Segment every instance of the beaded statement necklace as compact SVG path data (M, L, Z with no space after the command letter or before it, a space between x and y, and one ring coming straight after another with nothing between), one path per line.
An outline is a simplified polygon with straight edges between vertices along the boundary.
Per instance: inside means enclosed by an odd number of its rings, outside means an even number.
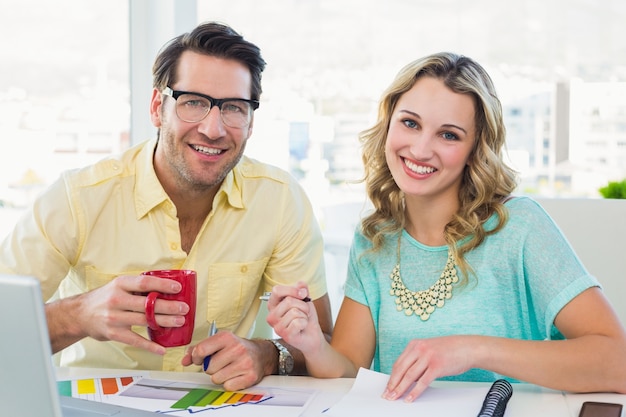
M402 232L398 238L397 253L397 262L390 275L391 283L390 295L395 297L396 307L398 311L403 311L408 316L414 314L424 321L428 320L431 314L438 308L442 308L447 300L452 297L452 284L457 283L458 279L457 272L455 266L455 259L451 249L448 249L448 256L446 265L438 280L426 290L412 291L407 288L402 280L400 273L400 249Z

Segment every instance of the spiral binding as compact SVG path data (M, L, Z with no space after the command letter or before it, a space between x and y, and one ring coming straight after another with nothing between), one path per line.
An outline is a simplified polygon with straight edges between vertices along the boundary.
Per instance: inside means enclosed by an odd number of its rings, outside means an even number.
M513 392L512 385L507 381L503 379L499 379L494 382L488 392L485 398L481 409L477 417L503 417L507 404Z

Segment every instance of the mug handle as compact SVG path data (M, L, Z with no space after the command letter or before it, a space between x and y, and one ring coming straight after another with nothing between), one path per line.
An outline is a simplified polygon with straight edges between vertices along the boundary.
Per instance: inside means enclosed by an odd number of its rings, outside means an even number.
M146 296L145 307L145 314L149 328L153 330L159 330L163 328L156 322L155 313L155 304L156 300L161 293L155 292L151 292Z

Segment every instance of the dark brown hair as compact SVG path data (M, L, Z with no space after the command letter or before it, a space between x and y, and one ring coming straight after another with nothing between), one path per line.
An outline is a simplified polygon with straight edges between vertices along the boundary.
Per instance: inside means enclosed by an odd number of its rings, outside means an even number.
M177 65L182 53L188 50L198 53L222 58L235 60L243 64L249 69L251 76L251 100L259 100L262 92L261 81L261 75L265 67L266 63L261 56L259 47L245 39L229 26L214 22L207 22L199 25L192 31L175 37L163 46L156 57L153 67L153 87L161 91L167 86L177 81Z

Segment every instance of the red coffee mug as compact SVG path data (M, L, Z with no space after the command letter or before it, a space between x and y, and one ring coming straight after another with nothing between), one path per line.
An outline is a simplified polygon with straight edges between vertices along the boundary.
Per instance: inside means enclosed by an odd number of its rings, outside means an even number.
M181 291L176 294L167 294L154 291L147 294L145 304L145 313L148 324L148 335L151 340L165 347L171 347L188 345L191 342L194 328L196 305L196 281L197 279L196 272L192 270L156 270L143 272L142 275L146 275L169 279L177 281L182 285ZM189 305L189 311L185 316L185 324L181 327L161 327L156 321L154 307L157 298L168 300L172 300L183 301Z

